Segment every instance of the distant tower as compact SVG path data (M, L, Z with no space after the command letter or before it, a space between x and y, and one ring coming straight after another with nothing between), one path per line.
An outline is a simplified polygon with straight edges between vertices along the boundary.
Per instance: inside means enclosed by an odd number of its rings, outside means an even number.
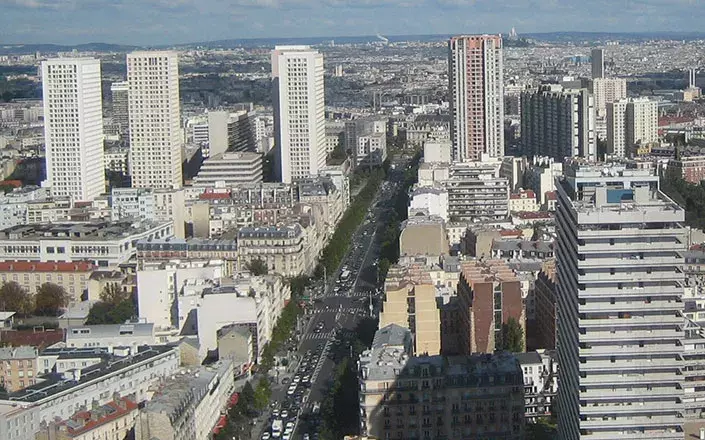
M592 79L600 78L605 78L604 65L604 54L603 49L592 49L591 53L592 71Z
M481 160L483 154L493 157L502 157L504 153L503 64L502 39L499 35L453 36L449 42L449 86L451 102L451 133L453 144L453 160L459 162Z
M274 115L276 146L279 150L278 155L277 172L282 182L287 183L317 175L326 163L324 81L324 60L322 54L308 46L276 46L272 54L272 76L274 97Z
M182 137L179 90L178 56L177 52L158 52L144 51L128 53L127 59L128 105L130 152L129 160L133 187L160 188L182 188Z
M517 33L514 27L513 26L510 32L509 37L511 39L516 39L517 37Z
M52 197L67 197L75 201L92 201L105 191L101 80L101 60L89 58L56 58L41 62L42 76L47 180L51 187Z
M694 69L690 69L689 72L689 88L691 88L691 89L696 87L696 70Z

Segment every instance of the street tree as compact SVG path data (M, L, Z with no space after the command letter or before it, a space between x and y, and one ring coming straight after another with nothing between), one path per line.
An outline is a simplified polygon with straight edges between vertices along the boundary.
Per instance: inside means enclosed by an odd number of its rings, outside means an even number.
M245 265L247 269L252 275L257 276L266 275L268 272L268 268L266 262L259 258L251 260L251 261Z
M254 397L255 403L254 407L258 410L262 410L266 408L270 401L272 392L271 389L270 384L267 378L263 376L259 381L256 388Z
M100 294L101 301L113 305L117 305L130 297L129 293L124 291L119 283L107 283L103 288Z
M14 281L4 282L0 289L0 308L5 311L13 311L19 314L26 314L31 310L32 302L30 295L21 285Z
M66 291L63 287L53 283L43 283L38 289L35 298L35 314L43 316L57 316L60 310L68 305L69 299L68 293Z
M524 352L524 330L518 321L513 317L508 319L508 321L502 325L501 334L500 348L504 350L516 353Z

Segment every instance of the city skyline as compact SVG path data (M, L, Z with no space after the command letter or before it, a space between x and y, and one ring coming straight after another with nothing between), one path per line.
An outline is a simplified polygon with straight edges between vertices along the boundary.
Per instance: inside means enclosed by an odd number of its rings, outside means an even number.
M414 2L407 0L367 0L354 2L347 0L327 0L323 3L306 0L240 0L227 4L218 0L197 2L193 0L137 2L133 0L119 0L108 5L92 0L5 0L0 25L5 30L0 38L4 44L29 44L42 43L75 44L99 41L139 45L161 45L238 38L271 38L348 35L373 35L377 33L396 35L450 33L490 33L507 32L514 26L519 34L574 29L593 32L620 32L643 31L647 24L650 31L698 31L700 27L698 17L705 13L705 5L688 0L628 0L624 2L557 0L546 2L507 0L496 2L461 0L425 0Z

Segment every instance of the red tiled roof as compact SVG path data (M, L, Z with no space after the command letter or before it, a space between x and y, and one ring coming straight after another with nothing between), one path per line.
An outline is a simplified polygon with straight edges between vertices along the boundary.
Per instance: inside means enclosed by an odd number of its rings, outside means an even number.
M57 329L55 330L36 331L30 330L4 330L0 332L0 339L3 343L14 347L26 345L43 348L65 340L65 329Z
M534 198L535 200L535 194L533 190L524 190L517 193L514 193L510 194L510 198L513 199L530 198Z
M521 212L517 213L517 216L521 219L547 219L552 217L550 213L546 212L539 211L537 212Z
M503 229L499 231L501 237L519 237L523 235L523 232L520 230L511 230Z
M199 195L199 200L219 200L228 199L231 197L229 192L215 193L217 192L205 192Z
M71 416L70 419L78 422L83 421L84 425L76 428L67 427L68 433L74 436L88 432L104 424L122 417L137 409L138 405L134 402L126 398L122 398L121 401L124 402L125 408L122 408L117 401L108 402L105 406L111 407L114 411L95 420L91 419L91 411L80 411ZM66 424L65 420L60 424Z
M86 262L43 262L21 261L17 261L13 262L0 262L0 272L93 272L96 268L92 263Z
M13 187L18 188L22 187L22 182L19 180L2 180L4 181L0 181L0 185L4 185L15 186Z
M549 200L557 200L557 195L556 191L548 191L544 194L548 201Z

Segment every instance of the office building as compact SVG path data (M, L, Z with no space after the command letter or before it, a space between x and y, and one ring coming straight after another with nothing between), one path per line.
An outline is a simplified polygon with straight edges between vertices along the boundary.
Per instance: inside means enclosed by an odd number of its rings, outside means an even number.
M479 161L484 152L491 157L504 157L503 59L502 48L502 39L500 35L480 35L478 36L462 36L452 37L449 42L449 91L451 103L451 139L453 143L453 161Z
M362 353L359 364L361 434L380 439L434 439L499 438L507 440L520 440L524 438L524 391L521 366L515 357L508 353L486 354L467 356L413 356L411 350L411 335L408 329L392 324L381 328L375 334L371 349Z
M658 141L658 103L647 98L629 98L615 101L607 104L607 150L610 155L616 158L627 157L633 157L636 144L643 145Z
M263 176L262 165L263 159L261 153L253 152L225 152L212 155L204 161L198 174L194 177L193 186L200 187L214 187L218 186L231 187L243 184L254 184L262 182Z
M252 114L245 110L234 112L219 110L217 111L208 111L208 156L215 156L227 152L243 152L248 151L253 152L256 150L255 139L255 128Z
M682 371L683 339L683 255L687 245L684 210L658 190L659 179L652 170L630 169L620 164L584 164L576 161L565 165L564 177L557 179L558 202L556 251L559 385L558 394L558 426L560 439L683 439Z
M76 201L91 201L105 191L105 175L104 170L101 77L100 60L89 58L58 58L42 62L42 83L44 102L44 129L47 179L54 197L67 197Z
M307 46L277 46L272 53L272 73L274 96L274 116L276 145L278 149L277 165L280 181L287 183L300 179L317 175L326 164L325 107L324 96L324 64L323 55Z
M212 366L198 368L194 370L181 370L163 383L158 394L141 409L135 425L135 440L183 440L211 438L213 429L221 416L221 412L225 409L234 390L234 374L232 361L226 360Z
M548 156L560 161L567 157L583 157L589 160L596 160L596 153L595 116L593 96L585 89L565 89L558 84L542 86L537 92L522 91L521 100L521 131L522 146L524 154L534 156Z
M605 77L604 52L604 50L596 48L591 50L591 67L592 79L603 78Z
M134 52L127 55L127 69L130 139L130 171L133 187L160 188L180 188L182 184L182 137L179 92L178 54L174 52Z
M607 103L614 102L627 97L627 91L626 80L622 78L598 78L593 80L592 85L593 89L595 113L598 118L602 118L606 117Z
M116 82L111 84L112 104L112 117L113 123L117 125L120 138L129 144L129 100L128 96L129 92L129 86L126 80L122 82Z

